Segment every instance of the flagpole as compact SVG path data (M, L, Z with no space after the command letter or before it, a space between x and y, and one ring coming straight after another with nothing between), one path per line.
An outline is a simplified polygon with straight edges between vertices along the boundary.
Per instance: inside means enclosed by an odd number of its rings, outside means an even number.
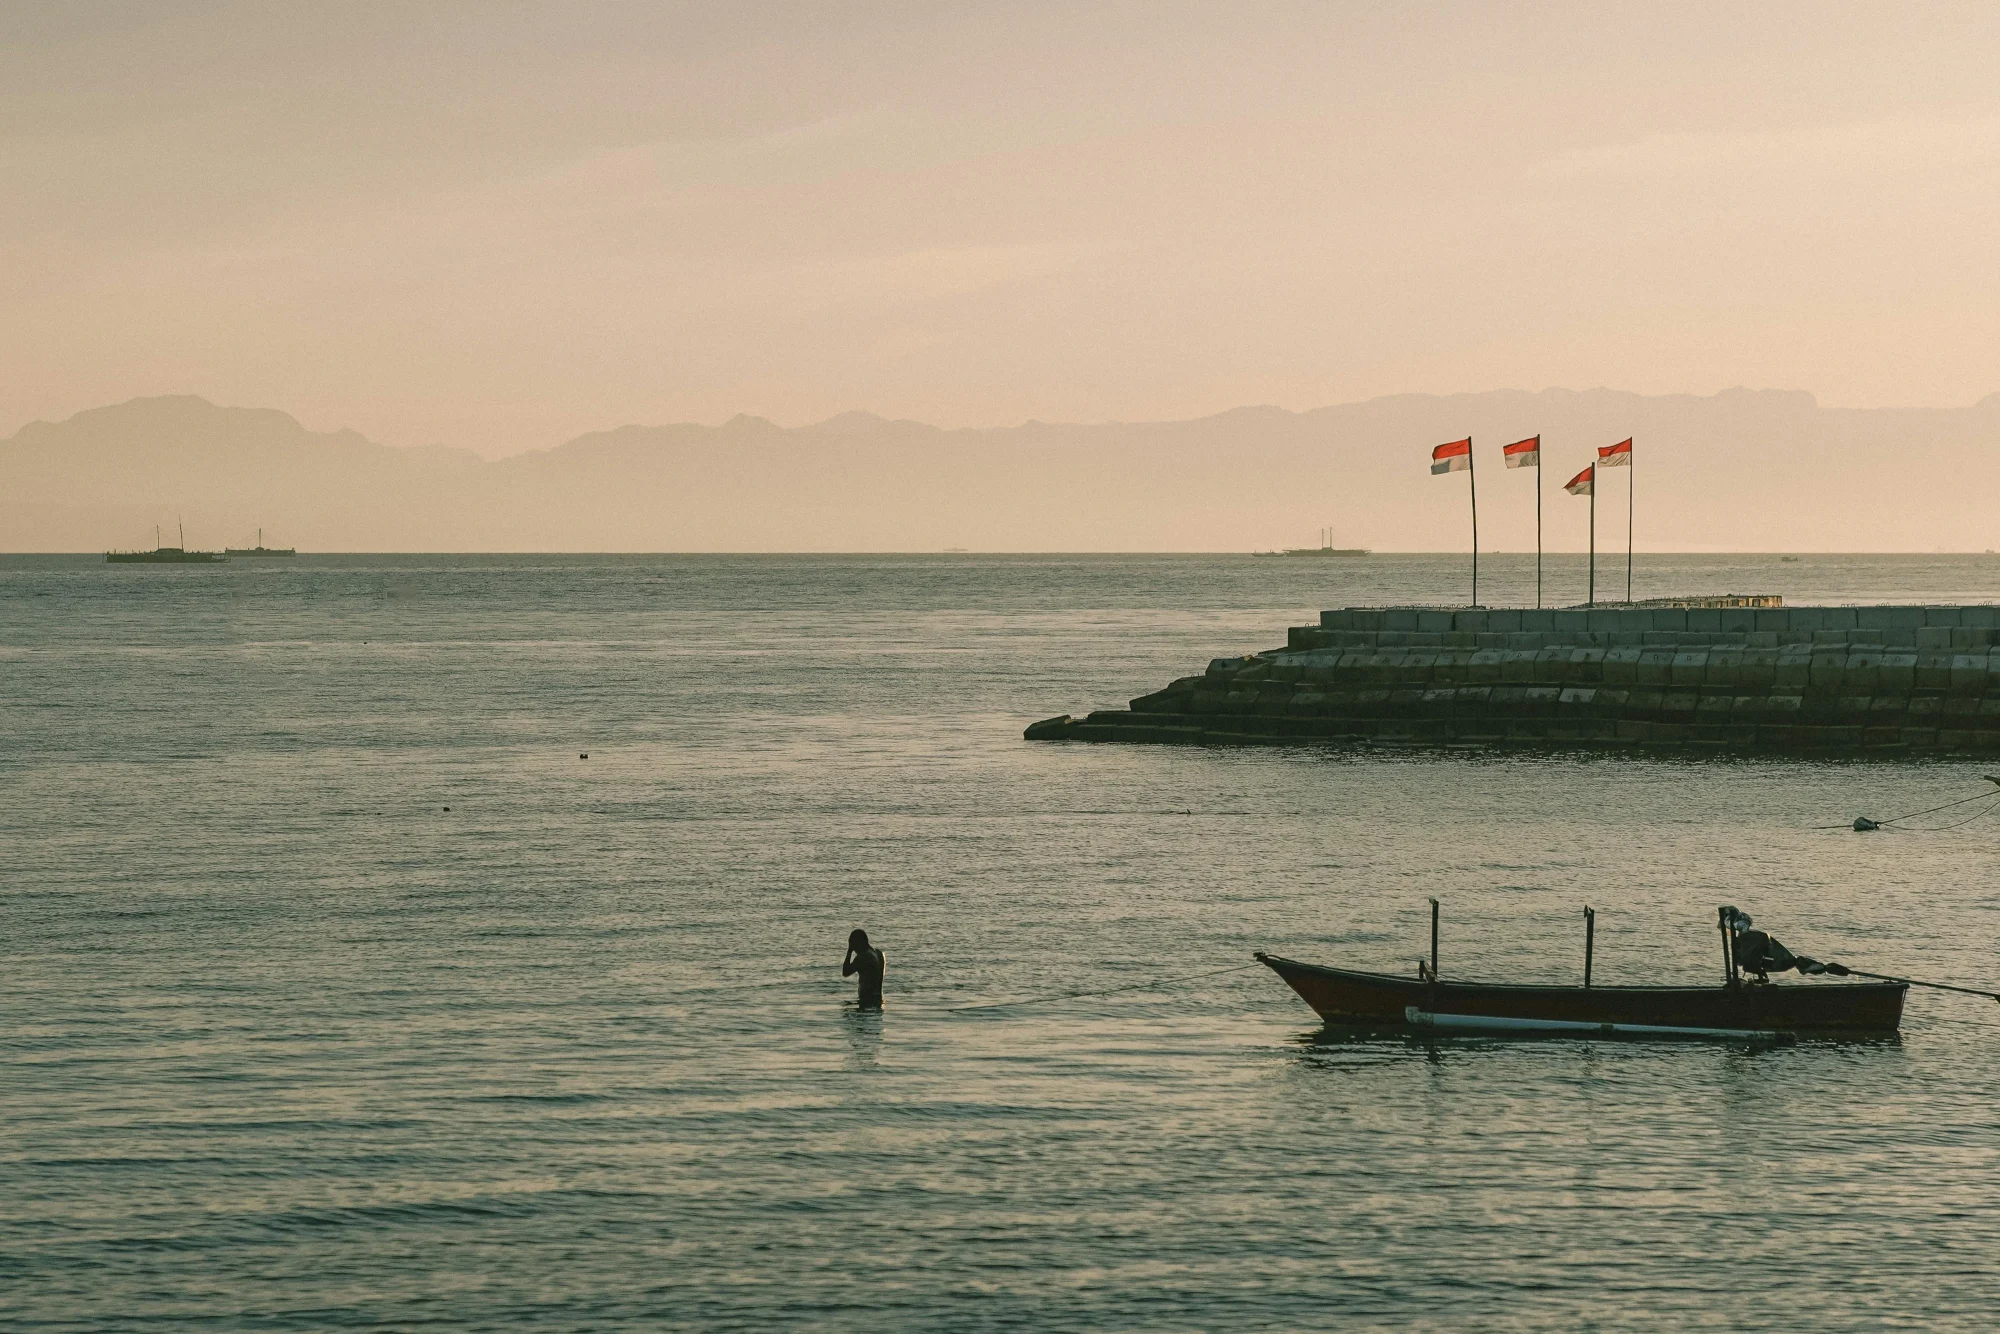
M1480 606L1477 593L1478 571L1478 549L1476 487L1476 460L1472 451L1470 438L1468 436L1467 449L1472 525L1472 589L1471 606L1475 607Z
M1542 488L1540 480L1542 470L1539 465L1540 441L1537 437L1536 456L1537 496L1537 526L1536 605L1539 610L1542 605L1542 548L1543 544L1542 527Z
M1594 606L1594 568L1595 546L1595 465L1594 461L1591 466L1590 509L1589 564L1587 605Z
M1632 560L1633 540L1632 536L1633 494L1635 487L1635 461L1628 456L1628 551L1626 601L1628 605L1632 600Z

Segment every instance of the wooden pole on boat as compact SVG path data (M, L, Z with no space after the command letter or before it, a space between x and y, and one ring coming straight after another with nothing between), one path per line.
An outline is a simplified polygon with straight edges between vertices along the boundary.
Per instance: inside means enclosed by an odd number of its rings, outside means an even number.
M1725 986L1734 987L1737 983L1729 920L1731 910L1727 906L1718 908L1718 925L1721 936L1725 969L1724 976Z
M1584 912L1586 924L1586 953L1584 971L1584 986L1587 990L1591 986L1592 968L1594 949L1594 909L1586 905Z
M1431 933L1430 966L1432 982L1438 979L1439 932L1439 901L1434 897L1429 899L1431 910Z

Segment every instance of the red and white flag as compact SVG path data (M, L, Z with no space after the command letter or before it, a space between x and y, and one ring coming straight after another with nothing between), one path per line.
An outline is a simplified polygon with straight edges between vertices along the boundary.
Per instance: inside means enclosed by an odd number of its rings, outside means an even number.
M1540 439L1538 435L1503 447L1503 458L1506 468L1538 467Z
M1610 447L1601 447L1597 450L1599 465L1609 467L1623 466L1631 467L1633 439L1629 438Z
M1462 440L1447 443L1435 447L1432 453L1431 473L1437 474L1470 469L1472 465L1471 452L1471 441L1469 437Z
M1565 485L1565 490L1574 495L1590 495L1594 493L1594 477L1595 465L1590 465L1580 472Z

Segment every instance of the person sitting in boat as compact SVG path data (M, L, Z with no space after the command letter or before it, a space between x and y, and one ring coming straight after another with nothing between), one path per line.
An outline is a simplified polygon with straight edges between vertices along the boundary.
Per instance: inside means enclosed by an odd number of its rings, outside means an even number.
M1801 974L1822 974L1828 971L1826 965L1807 957L1795 955L1774 937L1754 927L1748 914L1736 910L1731 917L1732 950L1736 965L1745 972L1755 974L1756 982L1769 983L1768 973L1772 971L1783 972L1796 968Z

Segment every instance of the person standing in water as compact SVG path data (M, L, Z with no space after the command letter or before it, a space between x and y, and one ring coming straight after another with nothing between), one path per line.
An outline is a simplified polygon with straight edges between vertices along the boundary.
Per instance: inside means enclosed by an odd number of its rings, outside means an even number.
M858 989L858 1005L864 1009L882 1009L882 989L885 964L883 951L871 946L866 931L858 928L850 933L847 952L842 969L843 977L859 974Z

